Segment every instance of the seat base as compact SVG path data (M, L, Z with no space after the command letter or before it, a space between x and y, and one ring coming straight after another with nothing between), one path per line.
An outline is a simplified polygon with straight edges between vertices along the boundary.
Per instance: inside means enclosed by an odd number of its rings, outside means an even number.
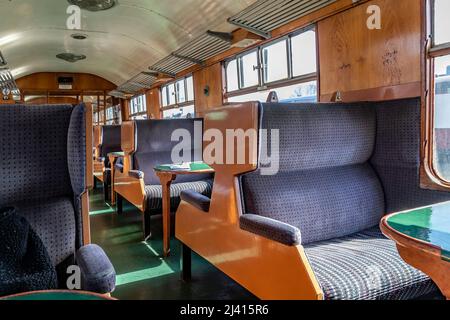
M304 247L310 263L327 300L402 300L415 299L435 293L439 296L439 288L422 272L413 268L403 261L397 251L395 243L384 236L378 226L353 235L306 245Z

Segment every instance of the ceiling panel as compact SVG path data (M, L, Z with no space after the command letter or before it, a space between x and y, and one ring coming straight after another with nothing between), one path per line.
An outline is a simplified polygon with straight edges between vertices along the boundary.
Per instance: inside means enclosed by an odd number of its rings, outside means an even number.
M227 18L236 14L255 2L255 0L120 0L117 5L109 10L101 12L82 11L82 31L67 30L66 26L68 2L63 0L13 0L0 2L0 48L13 74L17 78L33 73L46 71L65 72L82 72L96 74L118 85L122 84L175 51L190 41L200 36L210 29L217 31L229 32L236 28L226 22ZM88 59L72 63L57 59L56 55L65 52L86 55ZM89 36L86 40L75 40L69 36L77 31Z

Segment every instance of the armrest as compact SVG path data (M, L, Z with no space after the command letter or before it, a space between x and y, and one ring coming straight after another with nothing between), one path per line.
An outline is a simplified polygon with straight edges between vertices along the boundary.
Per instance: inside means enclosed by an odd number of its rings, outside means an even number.
M205 212L209 212L210 205L211 199L197 192L190 190L185 190L187 191L182 191L180 195L181 200L182 200Z
M144 177L144 173L141 171L134 170L130 170L129 173L130 176L137 179L143 179Z
M301 233L299 229L295 227L285 223L258 215L252 214L245 214L240 217L240 225L241 229L283 244L290 246L295 246L301 244Z
M115 288L116 280L116 273L114 268L109 259L103 250L103 249L96 245L91 244L80 248L76 254L76 260L81 272L82 290L94 292L103 294L113 292Z

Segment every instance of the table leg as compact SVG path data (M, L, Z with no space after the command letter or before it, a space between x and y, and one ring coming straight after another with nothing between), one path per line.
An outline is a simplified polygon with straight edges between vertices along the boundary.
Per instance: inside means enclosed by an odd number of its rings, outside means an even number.
M115 164L114 166L115 157L109 157L111 170L110 172L111 182L111 205L115 205L116 204L116 200L114 188L114 176Z
M170 216L171 212L170 201L171 194L170 193L170 189L172 182L176 179L176 175L169 173L158 173L160 180L162 188L162 203L163 225L163 245L164 257L167 257L170 253L170 232L171 228L170 221Z

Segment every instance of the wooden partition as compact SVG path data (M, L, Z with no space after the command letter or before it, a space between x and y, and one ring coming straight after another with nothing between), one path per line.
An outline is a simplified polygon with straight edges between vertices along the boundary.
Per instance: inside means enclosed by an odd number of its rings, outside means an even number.
M211 200L211 205L208 213L194 207L186 202L182 201L176 215L176 237L182 242L251 292L261 299L323 299L323 294L308 262L302 246L287 246L260 236L242 230L239 225L239 219L242 212L239 186L237 177L241 174L255 170L257 166L256 150L257 143L256 139L250 139L246 149L246 162L242 164L231 165L216 163L209 163L216 171ZM225 107L205 113L205 133L208 138L208 131L222 134L224 138L228 129L258 130L258 103L247 103L239 105ZM211 142L205 142L205 150L211 147ZM236 155L237 145L232 146ZM226 144L223 151L226 156Z

